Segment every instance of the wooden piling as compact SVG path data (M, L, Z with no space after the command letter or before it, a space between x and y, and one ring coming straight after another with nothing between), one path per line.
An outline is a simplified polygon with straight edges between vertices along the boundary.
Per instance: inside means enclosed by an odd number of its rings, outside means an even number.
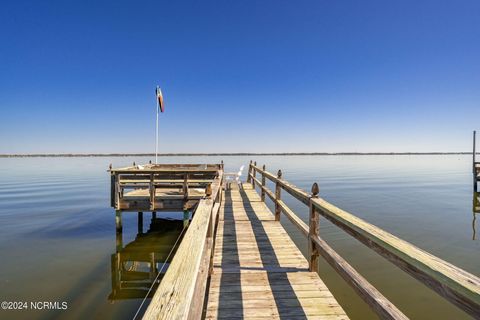
M251 183L252 166L252 161L251 159L249 164L247 178L247 183Z
M261 201L265 202L265 190L266 180L265 175L262 174L261 187ZM266 166L264 165L263 164L262 170L264 171L266 170Z
M254 189L255 189L255 185L256 173L256 167L257 163L255 161L254 164L252 167L252 178L251 182Z
M116 226L116 230L117 232L121 232L122 230L122 211L120 210L116 210L115 213L116 213L115 220Z
M137 218L138 229L137 227L138 234L143 234L143 212L138 212L138 220Z
M309 206L309 230L308 241L309 247L308 245L309 259L309 270L313 272L318 272L319 260L319 253L316 245L313 239L319 236L319 216L317 211L311 200L313 198L318 198L319 188L317 183L313 183L311 190L311 194Z
M280 208L281 194L281 186L279 181L282 177L282 171L280 170L278 170L277 175L277 180L275 186L275 219L276 221L280 221L281 207Z

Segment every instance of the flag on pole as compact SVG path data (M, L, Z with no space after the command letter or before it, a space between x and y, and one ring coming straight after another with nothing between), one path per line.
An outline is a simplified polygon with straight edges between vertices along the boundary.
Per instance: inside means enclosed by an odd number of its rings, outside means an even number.
M162 114L164 111L164 107L163 96L160 87L157 86L156 91L156 96L158 101L158 105Z

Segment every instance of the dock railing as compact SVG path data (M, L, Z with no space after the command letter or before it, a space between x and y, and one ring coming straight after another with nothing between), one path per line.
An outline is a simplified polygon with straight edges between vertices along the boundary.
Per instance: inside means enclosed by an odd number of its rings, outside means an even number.
M265 165L261 168L254 163L250 162L247 181L261 189L261 199L264 200L266 195L272 200L275 206L275 220L280 220L281 212L308 238L308 256L310 271L318 271L318 261L320 254L373 310L381 319L408 319L405 315L399 310L324 241L319 234L319 217L322 216L404 271L412 276L467 313L476 318L480 318L480 279L475 276L397 237L339 208L319 197L319 188L317 182L312 185L310 194L283 179L281 170L275 175L265 170ZM282 201L281 194L282 189L309 207L309 225L302 220ZM275 192L269 190L266 186L266 178L275 184ZM257 179L257 173L261 175L261 179Z
M143 317L145 319L200 319L206 293L207 279L213 265L214 237L222 195L223 165L217 176L207 188L206 197L200 200L194 214L191 222L183 238L171 263Z

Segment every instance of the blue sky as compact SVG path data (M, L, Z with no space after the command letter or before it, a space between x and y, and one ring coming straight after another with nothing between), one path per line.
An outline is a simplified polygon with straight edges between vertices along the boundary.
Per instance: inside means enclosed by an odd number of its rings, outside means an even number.
M479 129L480 97L480 1L318 1L164 1L17 1L3 2L0 19L0 153L101 152L154 152L155 86L160 85L164 93L166 112L160 117L160 152L310 152L471 151L471 130Z

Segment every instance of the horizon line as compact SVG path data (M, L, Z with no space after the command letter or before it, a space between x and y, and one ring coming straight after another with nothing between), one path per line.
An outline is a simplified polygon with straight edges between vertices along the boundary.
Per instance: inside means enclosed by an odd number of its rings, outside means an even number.
M335 155L473 155L473 152L468 152L273 152L269 153L259 152L261 153L251 152L229 153L230 152L210 153L159 153L158 156L168 157L177 156L258 156L285 156L308 155L334 156ZM0 154L0 158L11 158L34 157L121 157L144 156L155 156L155 153L34 153L32 154Z

